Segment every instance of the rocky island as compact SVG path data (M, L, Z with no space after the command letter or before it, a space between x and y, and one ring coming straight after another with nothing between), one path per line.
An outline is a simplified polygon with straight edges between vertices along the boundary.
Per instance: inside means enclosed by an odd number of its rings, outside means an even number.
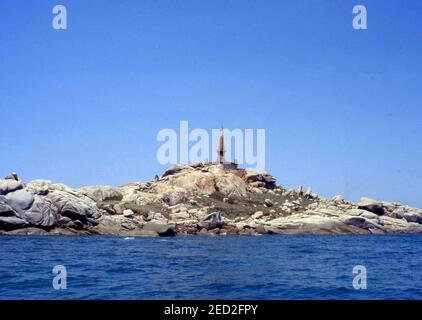
M282 188L269 173L234 168L229 170L218 164L199 163L173 167L152 182L132 182L119 187L103 186L92 186L76 189L46 180L36 180L24 183L15 172L8 175L0 182L0 235L114 235L137 236L212 235L308 234L361 234L422 233L422 210L397 203L362 198L359 203L353 203L338 195L330 200L313 193L311 189L303 190L301 186L297 190Z

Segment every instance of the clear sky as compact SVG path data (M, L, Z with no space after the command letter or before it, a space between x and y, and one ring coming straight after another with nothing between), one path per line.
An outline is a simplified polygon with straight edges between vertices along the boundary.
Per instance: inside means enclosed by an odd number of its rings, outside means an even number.
M340 194L353 201L366 196L422 207L422 0L364 0L360 1L336 0L259 0L175 0L133 1L112 0L46 1L0 0L0 176L14 170L25 180L46 178L75 187L94 184L119 185L130 181L149 180L166 169L155 158L160 143L156 140L157 132L164 128L178 129L180 120L188 120L190 128L218 128L222 121L227 128L266 128L266 167L285 187L311 186L315 192L325 196ZM64 4L68 11L68 30L58 32L51 27L52 9L55 4ZM368 9L368 30L358 32L352 28L352 7L360 2Z

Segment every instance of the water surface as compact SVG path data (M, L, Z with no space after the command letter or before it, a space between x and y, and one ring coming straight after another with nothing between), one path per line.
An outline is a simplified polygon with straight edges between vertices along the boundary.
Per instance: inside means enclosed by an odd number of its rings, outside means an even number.
M422 299L422 235L354 236L291 236L221 236L217 237L181 236L170 238L133 238L101 236L79 237L0 237L1 250L0 261L0 299ZM55 290L51 284L54 276L52 272L54 265L64 265L67 269L67 290ZM364 265L367 269L367 290L355 290L352 285L353 277L352 269L356 265Z

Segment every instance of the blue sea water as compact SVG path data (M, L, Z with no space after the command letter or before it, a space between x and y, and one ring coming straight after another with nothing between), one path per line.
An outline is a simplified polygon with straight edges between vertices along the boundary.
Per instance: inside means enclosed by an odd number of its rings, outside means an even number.
M1 250L0 259L0 299L422 299L422 235L334 236L222 236L218 237L180 236L172 238L133 238L102 236L80 237L0 237ZM52 272L54 265L64 265L67 270L67 290L55 290L51 284L55 276ZM367 290L355 290L352 284L354 275L351 270L357 265L364 265L367 270Z

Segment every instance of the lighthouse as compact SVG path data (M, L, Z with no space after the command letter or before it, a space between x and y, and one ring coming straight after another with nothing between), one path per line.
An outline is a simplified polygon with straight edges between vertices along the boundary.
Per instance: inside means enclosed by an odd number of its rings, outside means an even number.
M217 150L218 155L217 164L222 166L224 170L238 170L238 165L236 160L235 160L231 162L226 162L225 159L225 155L226 151L224 145L224 130L222 127L220 130L219 144L218 151Z
M218 164L224 165L225 163L225 157L224 140L224 131L222 127L220 130L219 144L218 155Z

